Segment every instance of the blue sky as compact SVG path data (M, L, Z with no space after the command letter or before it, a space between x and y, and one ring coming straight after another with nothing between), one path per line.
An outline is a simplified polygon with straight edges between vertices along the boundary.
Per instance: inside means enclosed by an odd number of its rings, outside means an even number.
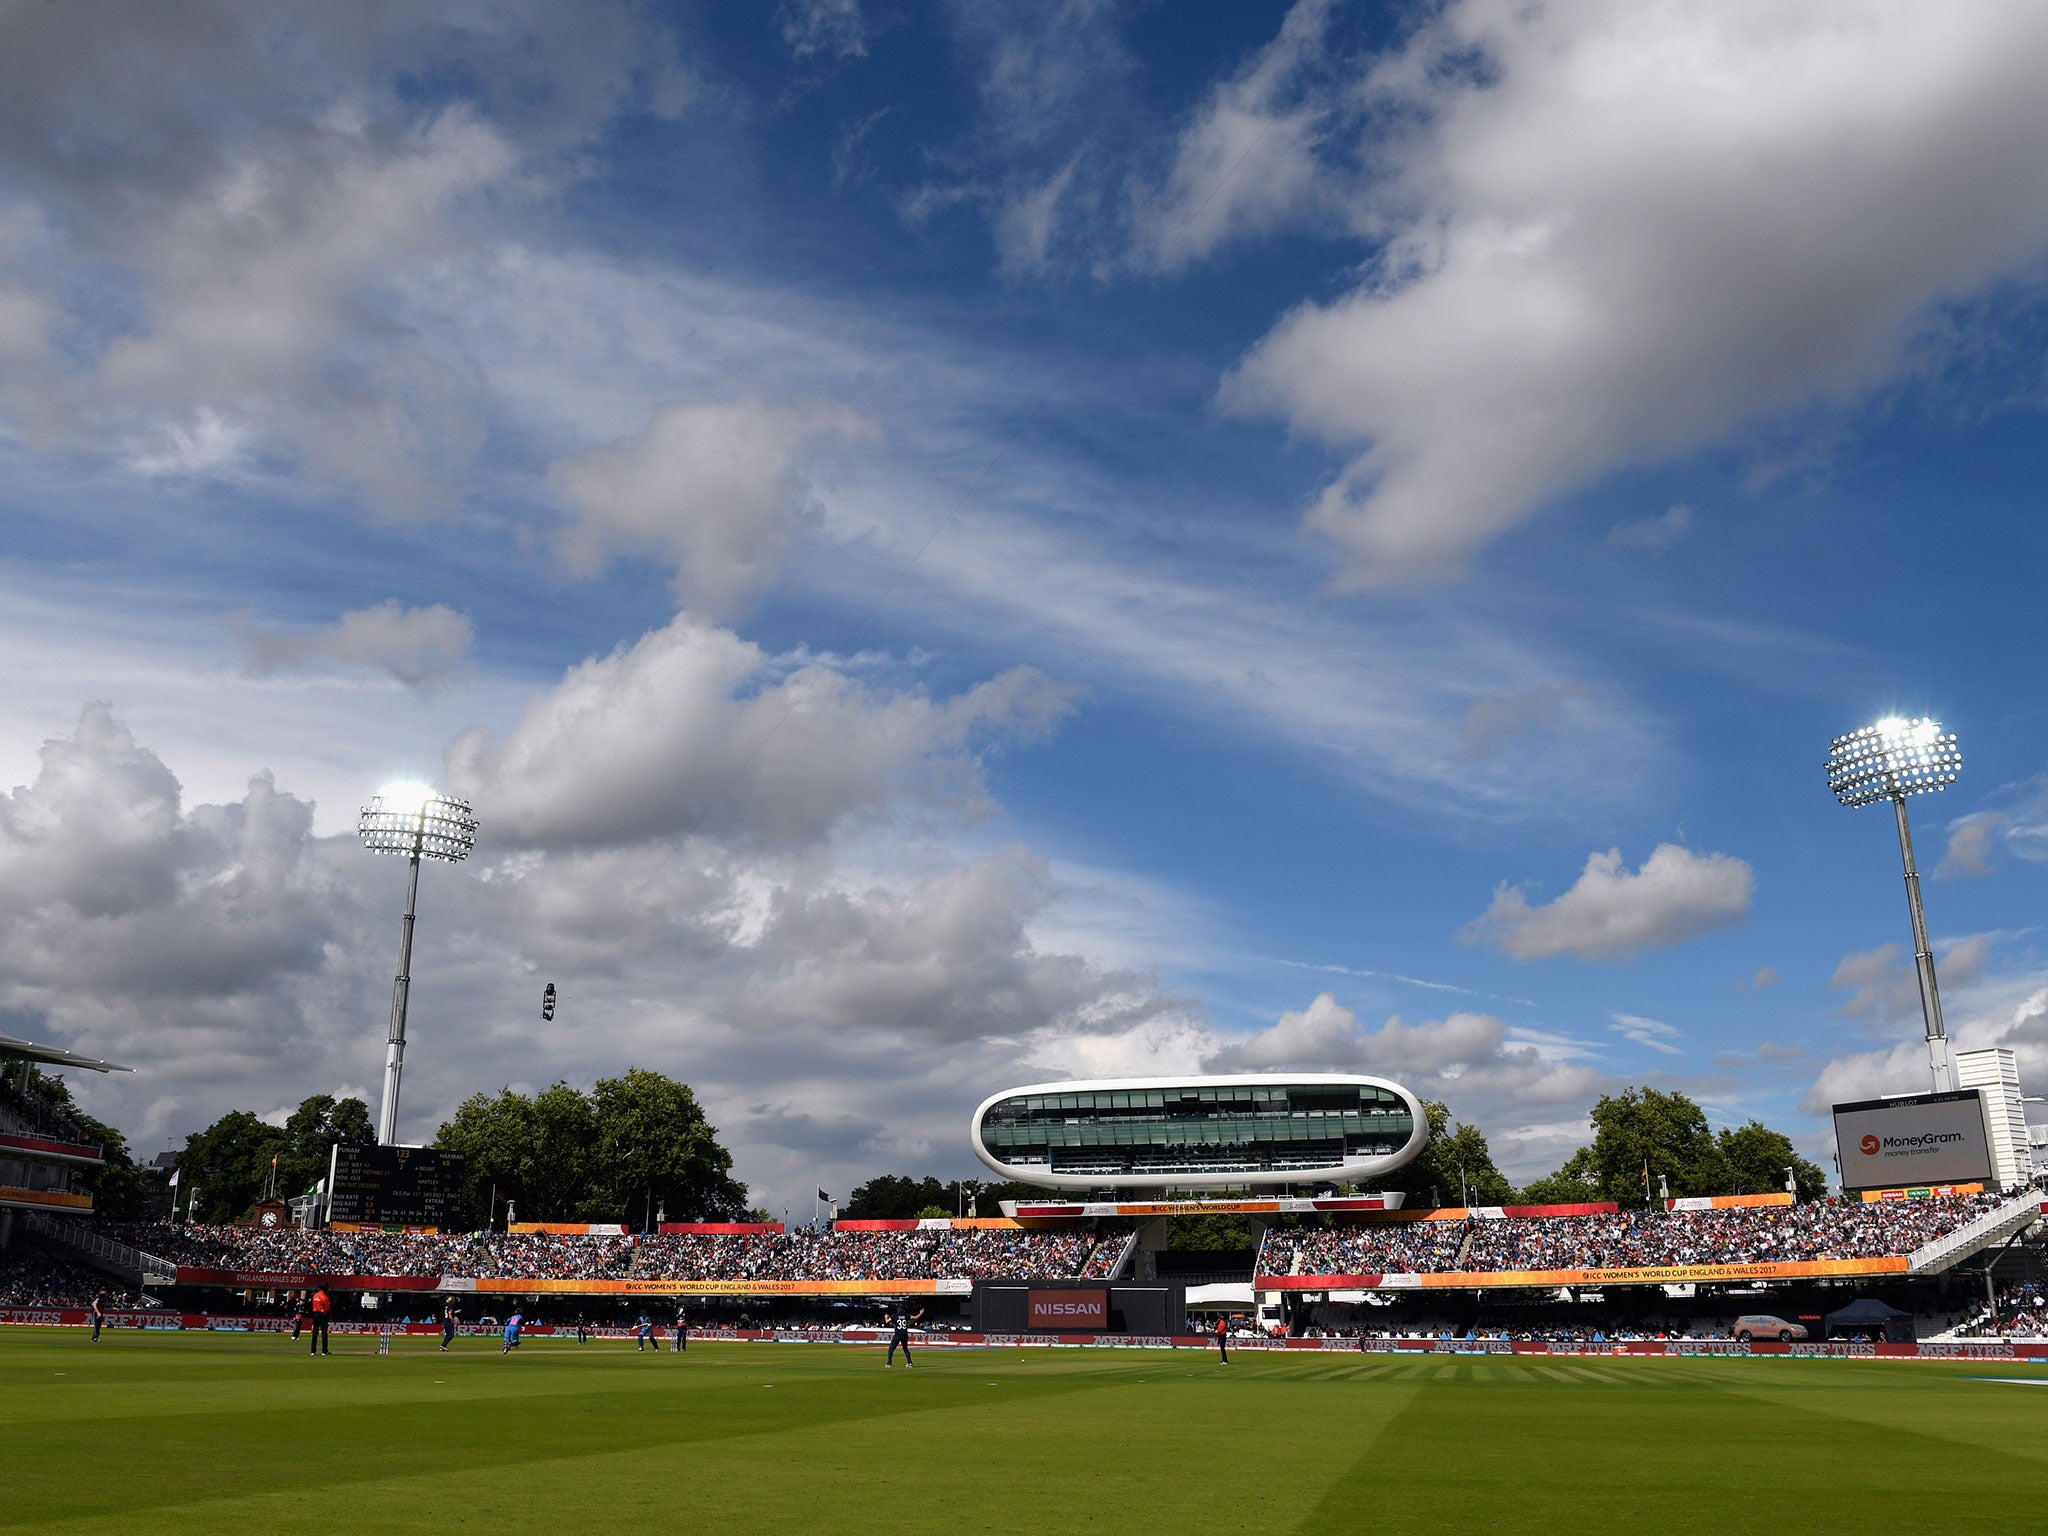
M1820 766L1829 737L1886 714L1935 714L1962 737L1963 782L1914 806L1953 1035L2048 1070L2048 961L2035 918L2048 851L2048 714L2033 702L2042 473L2048 25L2006 5L1446 6L869 3L369 7L346 26L321 8L194 1L96 30L70 6L14 8L0 28L0 491L10 679L0 724L0 1028L137 1065L86 1094L149 1149L231 1108L376 1087L399 895L397 871L354 848L354 809L386 778L427 777L474 796L485 831L473 863L426 879L403 1128L422 1137L468 1092L654 1065L693 1081L769 1203L887 1171L972 1172L963 1121L980 1096L1026 1076L1257 1066L1379 1070L1446 1098L1520 1178L1558 1165L1599 1092L1642 1081L1695 1093L1720 1123L1758 1115L1824 1156L1828 1102L1921 1084L1917 999L1888 818L1833 805ZM543 981L563 988L565 1028L537 1019Z

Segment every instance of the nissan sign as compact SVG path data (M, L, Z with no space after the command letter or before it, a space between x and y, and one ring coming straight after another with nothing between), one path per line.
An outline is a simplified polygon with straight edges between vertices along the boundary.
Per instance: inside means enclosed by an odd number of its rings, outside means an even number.
M1835 1128L1844 1190L1853 1190L1989 1180L1992 1167L1980 1092L1969 1090L1834 1105Z
M1034 1332L1057 1331L1105 1331L1108 1327L1108 1292L1102 1289L1034 1290L1027 1292L1027 1327Z

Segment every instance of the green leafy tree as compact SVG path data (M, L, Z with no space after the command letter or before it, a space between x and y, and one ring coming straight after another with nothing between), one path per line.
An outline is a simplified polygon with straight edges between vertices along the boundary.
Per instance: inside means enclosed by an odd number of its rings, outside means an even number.
M1600 1192L1590 1150L1583 1148L1577 1151L1558 1172L1532 1182L1519 1192L1515 1203L1531 1205L1574 1204L1599 1201L1605 1198Z
M1001 1200L1042 1201L1061 1198L1056 1193L1025 1183L972 1180L941 1181L933 1177L915 1178L881 1174L856 1187L840 1207L840 1216L847 1219L907 1219L933 1208L949 1218L972 1207L982 1216L997 1216Z
M531 1097L507 1089L467 1099L438 1131L434 1145L465 1153L466 1207L470 1220L479 1227L490 1218L491 1192L515 1200L523 1220L639 1222L651 1206L664 1206L671 1220L734 1219L746 1212L745 1186L731 1178L731 1159L687 1086L650 1071L631 1069L621 1078L600 1080L588 1095L561 1081Z
M688 1086L656 1072L633 1068L619 1078L598 1080L591 1095L597 1134L592 1170L593 1187L584 1207L592 1220L642 1220L650 1204L675 1221L737 1220L746 1210L746 1187L731 1177L732 1161Z
M1789 1137L1753 1119L1740 1127L1724 1128L1716 1138L1720 1154L1729 1171L1729 1192L1741 1194L1768 1193L1784 1189L1786 1169L1793 1169L1797 1198L1804 1201L1823 1197L1828 1183L1822 1169L1796 1152Z
M1574 1197L1639 1205L1658 1198L1667 1183L1673 1197L1730 1193L1731 1173L1720 1144L1700 1107L1681 1092L1664 1093L1647 1087L1634 1087L1598 1099L1591 1116L1596 1134L1590 1147L1581 1149L1551 1181L1566 1187L1584 1186L1591 1192Z
M101 1166L81 1172L80 1181L93 1195L95 1217L111 1221L129 1221L149 1218L168 1208L166 1176L136 1166L124 1135L118 1129L84 1112L72 1097L67 1082L59 1075L43 1072L30 1063L27 1070L30 1091L64 1109L90 1140L101 1146Z
M1413 1161L1364 1186L1376 1190L1400 1189L1408 1193L1410 1205L1420 1206L1429 1202L1433 1194L1445 1204L1491 1205L1505 1204L1513 1195L1512 1186L1494 1164L1486 1138L1477 1127L1455 1121L1446 1103L1433 1100L1423 1103L1429 1134L1424 1147Z
M434 1145L465 1154L466 1207L475 1226L490 1220L492 1193L518 1201L518 1214L526 1220L578 1221L590 1196L590 1167L596 1135L596 1113L587 1098L566 1083L557 1083L531 1098L505 1087L497 1095L477 1094L459 1106L452 1120L439 1127Z
M1216 1214L1170 1217L1167 1226L1167 1249L1178 1251L1241 1251L1257 1248L1259 1240L1257 1219L1247 1215Z
M376 1139L364 1100L351 1097L337 1100L333 1095L319 1094L304 1099L283 1126L284 1148L279 1155L279 1191L286 1196L305 1193L328 1174L335 1145L371 1145Z
M188 1137L178 1162L182 1184L188 1200L196 1187L197 1202L192 1219L210 1223L230 1223L241 1217L261 1198L271 1182L273 1158L281 1160L287 1146L284 1131L241 1109L225 1114L203 1130Z

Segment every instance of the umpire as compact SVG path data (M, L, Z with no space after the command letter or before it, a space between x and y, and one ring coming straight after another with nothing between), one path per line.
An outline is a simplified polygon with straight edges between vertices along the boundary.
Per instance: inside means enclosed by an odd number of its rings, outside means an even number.
M311 1334L308 1354L329 1355L329 1331L331 1307L331 1300L327 1292L322 1288L315 1291L311 1300Z

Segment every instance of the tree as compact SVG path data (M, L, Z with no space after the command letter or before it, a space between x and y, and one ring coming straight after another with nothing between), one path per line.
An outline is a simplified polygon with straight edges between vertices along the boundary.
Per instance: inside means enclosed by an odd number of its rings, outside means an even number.
M909 1219L932 1207L949 1217L966 1212L971 1205L983 1216L996 1216L1001 1200L1034 1201L1059 1200L1060 1194L1025 1183L972 1180L941 1181L929 1175L922 1178L889 1175L879 1175L855 1187L838 1211L844 1219Z
M622 1078L597 1080L592 1095L597 1131L592 1190L584 1205L593 1220L631 1220L644 1215L650 1201L677 1221L721 1221L738 1219L746 1210L746 1187L731 1178L732 1161L688 1086L653 1071L632 1068Z
M1432 1190L1445 1203L1468 1202L1476 1206L1505 1204L1513 1195L1512 1186L1494 1164L1486 1137L1474 1126L1454 1121L1445 1102L1431 1100L1423 1103L1429 1137L1415 1160L1371 1182L1367 1187L1377 1189L1400 1188L1409 1194L1411 1204L1420 1206L1428 1201Z
M1651 1200L1660 1198L1660 1175L1674 1196L1769 1193L1784 1189L1785 1169L1794 1168L1798 1199L1823 1197L1827 1180L1821 1168L1796 1153L1790 1138L1755 1121L1712 1134L1702 1110L1682 1093L1663 1094L1648 1088L1630 1088L1621 1094L1601 1097L1591 1114L1596 1134L1591 1146L1579 1149L1558 1172L1523 1189L1523 1203L1564 1203L1599 1200L1639 1204L1644 1201L1644 1164L1648 1162Z
M652 1205L664 1206L671 1220L735 1219L746 1211L745 1186L730 1178L731 1159L687 1086L655 1072L635 1068L618 1079L600 1079L588 1095L561 1081L531 1097L510 1090L472 1096L436 1134L435 1146L465 1153L466 1210L479 1227L490 1219L491 1191L516 1200L521 1218L546 1221L639 1222Z
M203 1130L188 1137L179 1159L181 1183L189 1195L196 1185L198 1197L192 1220L210 1223L230 1223L243 1215L261 1198L270 1183L273 1158L281 1160L287 1146L284 1131L248 1111L238 1110L225 1114Z
M1558 1172L1533 1182L1519 1192L1517 1203L1529 1205L1554 1205L1588 1203L1603 1199L1597 1183L1590 1150L1581 1147Z
M67 1082L58 1075L42 1072L31 1064L27 1069L31 1092L59 1106L89 1139L101 1146L101 1164L80 1174L81 1182L93 1193L95 1217L112 1221L129 1221L150 1218L167 1206L164 1176L136 1167L123 1134L116 1128L82 1111L71 1095Z
M1786 1169L1793 1169L1798 1200L1821 1199L1828 1185L1823 1169L1797 1154L1788 1135L1772 1130L1753 1119L1739 1128L1724 1128L1717 1137L1719 1152L1729 1171L1729 1192L1741 1194L1767 1193L1784 1189Z
M337 1100L330 1094L317 1094L304 1099L283 1126L284 1149L279 1155L279 1192L287 1196L306 1193L327 1176L332 1164L332 1149L337 1145L372 1145L376 1139L365 1102L355 1097Z
M596 1136L595 1111L580 1092L560 1081L532 1098L504 1087L496 1096L479 1093L459 1106L452 1120L439 1127L434 1144L465 1155L465 1205L473 1225L481 1227L491 1220L492 1194L516 1199L526 1220L582 1220L580 1208L589 1193L589 1163Z

